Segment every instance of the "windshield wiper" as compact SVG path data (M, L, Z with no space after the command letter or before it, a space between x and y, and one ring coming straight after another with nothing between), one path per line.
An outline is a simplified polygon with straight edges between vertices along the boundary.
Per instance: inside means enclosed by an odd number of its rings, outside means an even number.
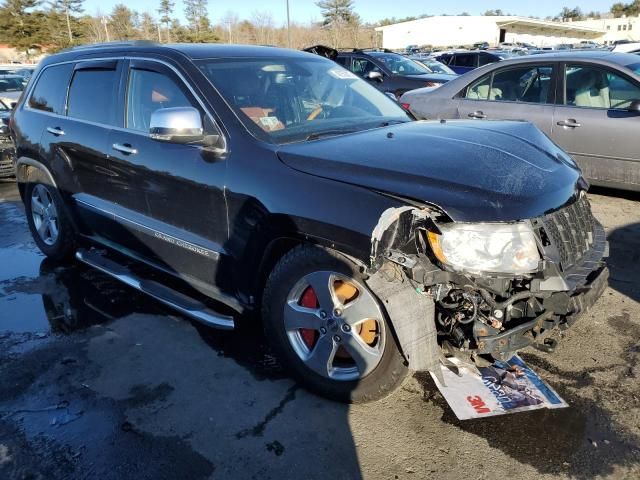
M376 126L380 127L386 127L392 125L406 123L410 121L411 120L388 120L386 121L382 122Z
M354 129L335 129L333 130L327 130L319 132L315 132L308 135L305 139L306 141L315 140L323 137L330 136L336 136L344 134L353 133L359 131Z

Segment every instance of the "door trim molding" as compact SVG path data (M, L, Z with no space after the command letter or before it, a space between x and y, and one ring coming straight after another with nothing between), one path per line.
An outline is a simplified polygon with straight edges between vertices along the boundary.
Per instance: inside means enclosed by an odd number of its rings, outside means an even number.
M224 249L218 244L198 235L160 221L116 204L85 193L80 193L73 196L75 201L80 207L91 210L112 220L126 227L199 255L214 260L219 260L220 256L225 254Z

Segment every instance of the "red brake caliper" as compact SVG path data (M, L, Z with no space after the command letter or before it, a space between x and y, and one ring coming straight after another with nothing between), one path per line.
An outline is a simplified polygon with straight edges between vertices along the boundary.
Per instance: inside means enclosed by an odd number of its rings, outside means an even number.
M315 309L319 308L319 303L316 295L314 291L311 287L307 287L303 293L299 301L299 305L306 308L311 308ZM310 329L300 329L300 334L304 342L309 349L312 349L316 342L319 334L316 330Z

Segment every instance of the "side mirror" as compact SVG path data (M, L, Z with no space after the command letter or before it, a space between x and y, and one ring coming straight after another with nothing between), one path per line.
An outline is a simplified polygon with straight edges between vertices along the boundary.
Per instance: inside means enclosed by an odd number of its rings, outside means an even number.
M631 112L640 113L640 100L632 100L628 108L628 111Z
M199 111L192 107L175 107L171 108L164 108L154 111L151 116L149 133L151 138L155 140L173 143L190 143L203 140L204 134L202 119Z
M382 82L383 80L383 76L381 72L375 71L369 71L365 76L366 79L371 81L375 81Z

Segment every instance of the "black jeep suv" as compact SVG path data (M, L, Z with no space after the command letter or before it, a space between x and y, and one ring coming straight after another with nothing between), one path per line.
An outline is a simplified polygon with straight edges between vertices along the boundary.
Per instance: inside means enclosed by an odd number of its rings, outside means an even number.
M507 357L529 344L548 344L556 327L565 327L594 303L605 287L608 273L603 261L608 249L603 229L592 215L585 193L587 186L574 162L535 127L521 122L415 122L387 96L330 60L306 53L267 47L125 43L78 48L48 57L40 65L14 113L12 125L17 151L18 184L34 239L45 255L58 259L72 256L150 295L197 321L220 328L233 329L238 319L262 317L266 335L281 360L301 383L330 398L362 402L386 395L400 383L409 369L441 373L440 366L450 354L481 363Z

